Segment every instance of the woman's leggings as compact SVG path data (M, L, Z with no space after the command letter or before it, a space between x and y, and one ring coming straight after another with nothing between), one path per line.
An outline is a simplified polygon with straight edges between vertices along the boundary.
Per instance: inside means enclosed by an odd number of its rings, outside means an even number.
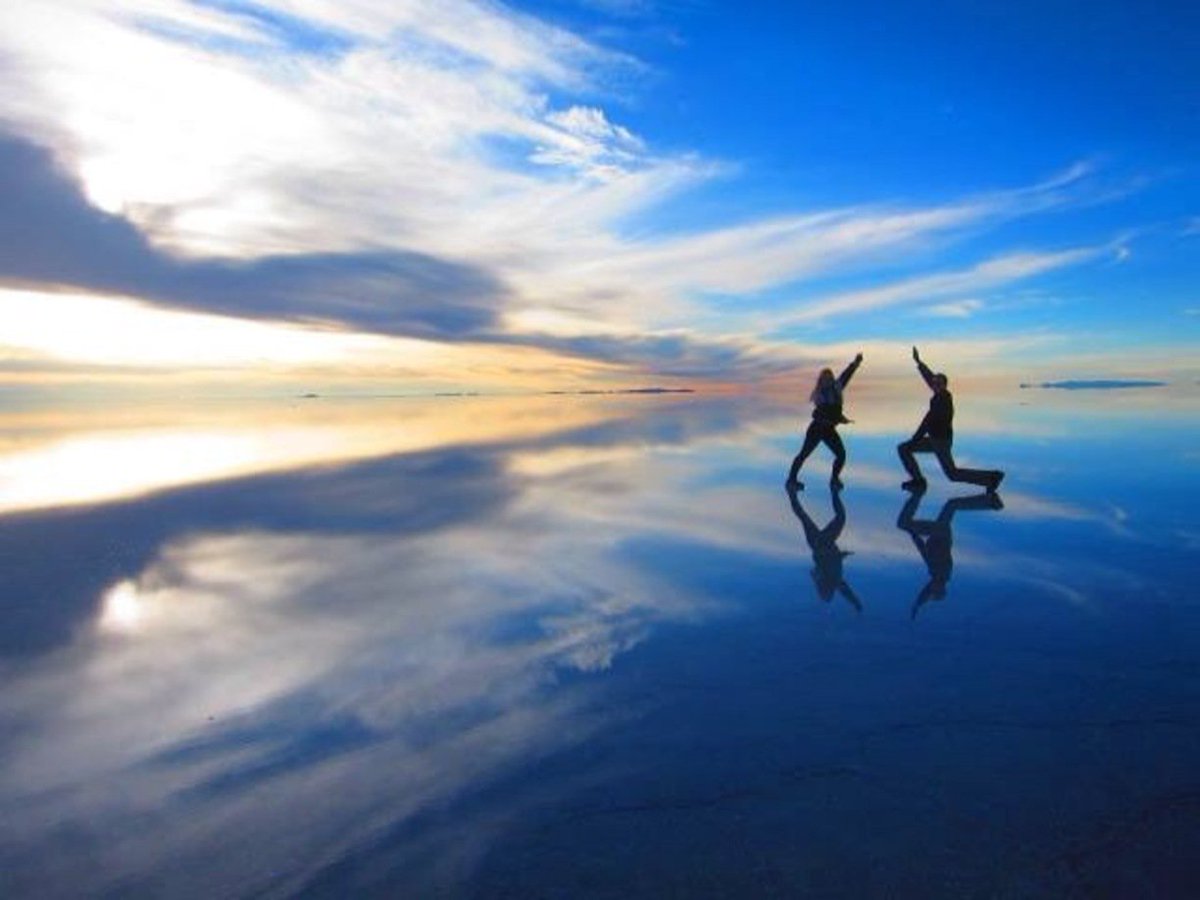
M809 425L801 450L794 459L788 476L791 481L797 480L802 465L820 443L824 443L834 455L831 479L837 479L846 462L846 452L835 423L814 419Z

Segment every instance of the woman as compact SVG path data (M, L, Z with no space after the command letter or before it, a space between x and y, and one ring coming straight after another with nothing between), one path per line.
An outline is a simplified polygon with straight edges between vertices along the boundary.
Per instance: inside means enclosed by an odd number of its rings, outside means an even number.
M858 353L855 358L835 380L831 368L821 369L816 385L810 395L814 409L801 451L793 460L786 484L789 489L795 490L802 489L803 485L798 478L801 467L819 443L824 443L835 456L830 481L832 488L839 489L844 486L839 477L846 460L845 449L837 429L837 425L850 421L843 415L843 392L863 359L862 353Z

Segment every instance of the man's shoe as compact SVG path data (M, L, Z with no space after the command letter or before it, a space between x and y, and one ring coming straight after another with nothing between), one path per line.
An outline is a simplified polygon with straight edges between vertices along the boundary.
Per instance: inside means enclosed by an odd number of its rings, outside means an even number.
M844 483L839 479L835 477L830 479L830 485L832 490L840 490L844 488Z
M911 479L905 482L901 485L902 489L910 491L922 491L926 489L927 483L925 479L922 478L918 479Z
M999 471L994 472L986 489L990 493L995 493L1005 476L1005 473Z

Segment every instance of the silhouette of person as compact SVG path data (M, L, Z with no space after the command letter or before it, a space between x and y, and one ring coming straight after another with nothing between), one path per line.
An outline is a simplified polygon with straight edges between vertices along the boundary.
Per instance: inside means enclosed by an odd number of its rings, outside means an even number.
M898 445L897 450L903 466L911 478L901 485L905 490L922 490L927 484L913 455L917 452L934 453L947 478L952 481L968 483L983 487L989 492L995 492L1004 477L1003 471L960 468L956 464L952 455L954 406L952 395L948 389L948 378L942 373L933 373L920 358L918 350L914 345L911 353L921 375L932 391L928 410L911 439Z
M860 352L836 379L829 368L822 369L815 386L809 396L814 406L811 420L801 449L792 462L786 483L789 489L803 489L803 483L798 479L801 467L819 443L824 443L834 455L830 483L833 488L838 489L844 487L839 477L846 460L846 452L837 428L839 424L851 422L843 414L843 392L864 358Z
M834 515L824 528L819 528L804 508L795 489L788 489L788 495L793 511L803 526L806 541L812 552L814 567L810 572L820 599L827 602L831 600L835 592L839 593L861 613L861 602L844 578L843 559L853 551L841 551L836 543L846 523L846 512L838 491L832 491Z
M961 510L1003 509L1003 503L995 493L987 492L966 497L951 498L944 503L936 520L917 520L913 518L924 495L924 490L914 490L903 506L897 520L897 527L907 532L918 550L929 572L929 581L917 594L911 613L914 620L921 606L930 601L944 599L953 568L952 547L953 543L952 522L955 514Z

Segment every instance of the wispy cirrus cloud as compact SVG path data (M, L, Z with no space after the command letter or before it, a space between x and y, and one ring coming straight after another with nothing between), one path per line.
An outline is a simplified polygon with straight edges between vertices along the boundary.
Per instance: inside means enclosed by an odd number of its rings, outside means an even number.
M636 239L591 235L571 252L524 257L526 265L505 271L514 291L504 319L517 332L548 321L554 334L620 333L632 325L651 332L689 330L711 337L717 335L765 336L775 331L777 319L824 320L823 297L805 296L804 283L839 274L884 270L897 259L929 258L930 252L1008 220L1095 202L1090 165L1079 164L1044 182L928 206L831 209L766 219L685 234ZM971 277L958 281L942 275L922 284L936 288L938 298L959 293L976 284L987 288L1030 277L1061 265L1086 262L1087 255L1028 252L981 262ZM900 299L885 282L861 315ZM721 296L720 308L712 307L705 295ZM780 303L779 292L790 292L793 298Z
M967 318L984 308L984 301L974 298L965 299L938 304L927 307L922 310L923 315L944 318Z
M802 304L798 310L774 320L774 326L781 329L794 325L832 317L866 312L951 295L976 292L988 288L1014 283L1046 272L1100 258L1111 249L1106 246L1083 246L1052 252L1022 252L997 256L967 268L907 278L877 287L816 298Z

